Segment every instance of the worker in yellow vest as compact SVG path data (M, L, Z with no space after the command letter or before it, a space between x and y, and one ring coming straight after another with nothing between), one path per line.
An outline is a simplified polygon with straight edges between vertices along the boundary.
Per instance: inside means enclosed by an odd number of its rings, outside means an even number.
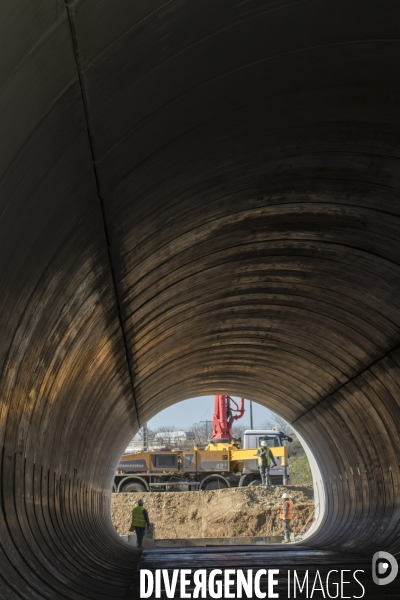
M274 467L278 466L271 451L267 446L266 440L261 441L256 454L258 457L258 467L260 472L261 480L261 485L270 485L270 467L272 461Z
M293 505L289 498L289 496L286 492L282 496L283 501L282 505L280 509L280 518L282 521L284 533L284 542L290 542L290 531L291 523L293 516Z
M143 506L144 502L143 499L138 499L138 505L132 511L132 518L130 531L135 530L137 538L137 547L142 548L142 544L144 536L146 531L146 527L150 526L149 518L147 510Z

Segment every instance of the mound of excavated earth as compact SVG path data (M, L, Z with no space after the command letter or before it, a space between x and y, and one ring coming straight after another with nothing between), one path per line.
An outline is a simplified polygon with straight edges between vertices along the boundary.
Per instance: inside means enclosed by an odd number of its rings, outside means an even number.
M138 498L143 497L150 520L154 525L156 539L180 539L204 537L238 537L280 535L282 531L279 516L282 493L288 492L294 505L294 517L291 530L297 534L301 533L313 517L314 511L313 487L294 486L286 487L281 486L261 487L253 487L224 489L211 491L183 492L154 492L143 494L135 493L113 494L111 511L113 524L119 534L127 534L129 530L132 510L137 504Z

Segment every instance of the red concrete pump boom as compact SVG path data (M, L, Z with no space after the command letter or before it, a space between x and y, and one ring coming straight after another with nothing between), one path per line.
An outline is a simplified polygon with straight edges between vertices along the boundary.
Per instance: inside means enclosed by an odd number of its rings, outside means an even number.
M230 396L220 395L215 395L214 406L213 430L209 441L229 441L234 439L232 432L232 425L234 421L244 416L244 398L241 398L240 407Z

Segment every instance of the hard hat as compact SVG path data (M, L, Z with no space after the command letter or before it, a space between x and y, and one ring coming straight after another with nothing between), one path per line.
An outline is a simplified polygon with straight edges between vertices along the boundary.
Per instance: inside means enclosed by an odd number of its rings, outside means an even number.
M144 504L144 500L143 499L139 499L138 501L138 505L143 505Z
M289 495L286 493L285 492L282 496L283 499L285 499L289 498Z
M262 441L261 444L261 446L267 446L267 445L266 441Z

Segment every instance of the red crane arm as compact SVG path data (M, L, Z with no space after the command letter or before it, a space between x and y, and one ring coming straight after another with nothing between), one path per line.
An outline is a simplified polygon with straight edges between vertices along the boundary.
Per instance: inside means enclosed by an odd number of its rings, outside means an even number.
M244 408L244 398L241 397L240 406L230 396L220 395L215 395L214 406L213 430L209 441L228 441L234 439L232 433L232 425L234 421L243 417L245 411Z

